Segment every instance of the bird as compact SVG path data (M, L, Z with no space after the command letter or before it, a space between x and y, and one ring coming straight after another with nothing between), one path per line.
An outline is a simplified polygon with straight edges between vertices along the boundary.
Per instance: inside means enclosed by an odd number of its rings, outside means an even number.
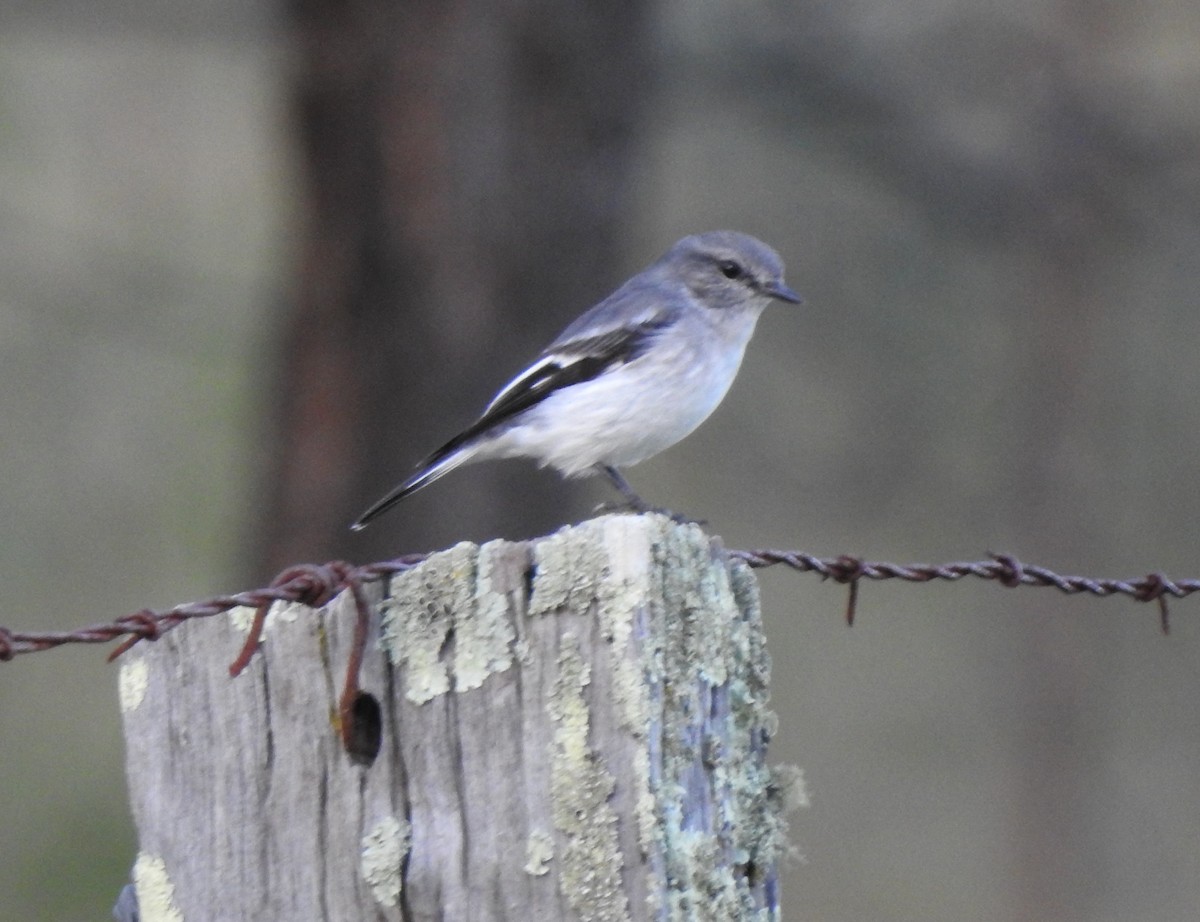
M724 230L688 235L565 328L529 367L498 392L477 420L426 458L409 478L369 507L350 527L358 532L405 498L467 463L524 456L569 478L602 473L624 498L623 506L635 512L668 511L647 504L631 487L620 470L643 461L674 445L697 428L721 403L736 375L760 314L774 301L800 305L802 298L785 283L783 261L773 248L746 233Z

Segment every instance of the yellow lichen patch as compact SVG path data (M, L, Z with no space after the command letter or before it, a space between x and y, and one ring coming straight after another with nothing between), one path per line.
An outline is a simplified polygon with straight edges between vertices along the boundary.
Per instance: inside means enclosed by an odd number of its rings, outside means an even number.
M473 607L475 572L478 549L475 545L464 542L446 551L433 555L418 567L395 576L391 581L390 597L380 603L383 611L380 644L394 665L403 668L406 679L405 697L415 703L423 703L449 691L451 687L449 659L443 655L449 635L457 619L470 617Z
M449 691L461 692L481 687L488 676L513 666L517 636L511 613L513 594L525 592L522 578L519 588L503 584L501 574L509 574L498 558L525 553L522 546L496 540L481 547L465 542L431 557L417 567L392 577L389 596L380 603L382 617L380 645L394 665L403 667L406 698L421 704Z
M555 826L566 836L566 844L560 857L559 886L566 899L584 922L629 922L628 900L622 888L622 858L618 840L617 817L608 801L614 790L614 778L588 744L589 711L584 692L590 681L590 668L583 658L576 638L565 637L558 661L559 673L547 708L555 724L552 765L551 794Z
M143 657L137 656L122 661L118 675L118 692L120 709L125 713L134 710L143 702L147 689L149 672L148 665Z
M529 835L526 847L526 863L522 869L531 876L543 876L548 873L550 864L554 856L554 841L552 836L545 831L535 830Z
M376 902L385 907L396 907L399 903L403 886L402 867L409 850L411 841L411 830L408 823L390 815L380 820L362 839L361 873Z
M256 611L253 607L239 606L229 610L228 615L230 624L237 630L242 633L248 633L255 617Z
M563 609L579 612L585 611L596 596L604 562L603 552L595 540L595 528L606 519L598 519L562 529L550 538L537 543L534 548L534 561L537 575L529 607L530 616L548 614Z
M613 646L614 697L623 726L640 739L645 739L648 705L643 660L631 646L634 638L635 623L644 625L649 603L649 581L652 556L650 530L646 522L626 516L610 516L602 521L603 546L608 556L607 568L610 578L603 583L597 614L603 634Z
M137 898L139 918L144 922L182 922L184 916L174 902L174 886L170 879L165 862L159 858L140 851L135 861L132 873Z
M301 617L307 618L310 609L300 603L278 601L272 604L264 621L262 633L264 637L280 623L292 623ZM228 615L231 625L242 633L248 633L258 612L254 607L239 606L229 610Z
M456 617L454 667L456 691L462 691L480 687L491 674L509 669L513 662L513 645L516 638L515 629L510 616L510 587L498 584L496 558L506 550L506 541L484 544L479 550L474 602L472 610Z
M659 652L649 635L650 595L654 542L661 539L663 529L672 527L665 519L622 516L610 516L602 520L603 545L607 554L609 579L603 583L597 614L604 634L612 644L612 696L622 727L645 744L651 731L651 685L661 679ZM633 799L641 849L648 854L653 848L658 820L654 812L655 799L650 790L650 757L647 745L640 745L631 753L635 795Z

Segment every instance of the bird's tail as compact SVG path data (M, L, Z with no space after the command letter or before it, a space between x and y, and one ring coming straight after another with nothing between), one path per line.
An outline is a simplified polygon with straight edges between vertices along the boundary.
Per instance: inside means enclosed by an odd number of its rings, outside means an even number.
M448 445L425 461L416 472L404 482L368 508L351 526L351 530L359 531L390 509L400 501L474 458L478 447L478 443L452 447Z

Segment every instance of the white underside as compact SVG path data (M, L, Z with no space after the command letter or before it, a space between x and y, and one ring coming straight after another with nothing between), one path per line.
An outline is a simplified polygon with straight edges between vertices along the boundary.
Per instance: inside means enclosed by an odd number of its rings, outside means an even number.
M598 463L621 467L636 464L670 447L696 429L720 404L735 377L760 310L750 309L715 317L709 315L697 320L690 331L670 330L646 355L589 381L559 390L522 416L518 425L467 450L462 461L509 457L530 457L571 477L587 473ZM707 348L694 348L703 341Z

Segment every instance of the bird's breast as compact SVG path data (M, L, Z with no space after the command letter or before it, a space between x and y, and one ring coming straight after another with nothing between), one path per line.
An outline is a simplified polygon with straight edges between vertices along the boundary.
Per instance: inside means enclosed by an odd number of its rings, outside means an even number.
M710 339L691 337L664 338L640 358L600 374L597 378L558 390L528 412L505 436L497 454L532 457L569 475L583 473L599 462L620 467L636 464L668 448L692 432L714 411L726 394L742 361L747 335L731 342L715 343Z

